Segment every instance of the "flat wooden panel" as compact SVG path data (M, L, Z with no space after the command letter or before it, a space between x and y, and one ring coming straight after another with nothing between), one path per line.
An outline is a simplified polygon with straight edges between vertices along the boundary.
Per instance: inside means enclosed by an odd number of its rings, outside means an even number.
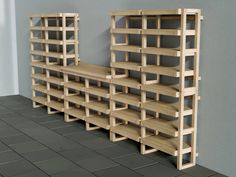
M68 81L70 82L66 82L64 85L65 87L73 89L79 91L84 91L85 87L85 84L83 83Z
M142 10L142 15L180 15L182 11L182 9L167 9L165 10L162 9L158 10Z
M179 92L178 87L174 85L170 86L168 86L160 84L150 84L148 85L142 85L141 88L142 90L150 92L155 93L161 94L174 97L179 97Z
M65 100L78 105L84 106L85 101L85 97L81 95L73 95L71 96L65 96L64 100Z
M46 85L34 85L33 84L32 89L43 93L47 93L47 89Z
M64 58L63 53L54 52L50 52L38 51L35 50L30 52L32 55L36 55L41 56L50 57L62 59ZM75 58L75 54L68 54L67 53L66 58Z
M118 34L141 34L141 29L137 29L125 28L114 28L116 29L111 29L111 33Z
M133 78L113 78L111 82L118 85L125 86L132 88L140 89L141 84L140 83L139 81Z
M64 97L64 91L62 90L51 88L49 88L51 89L47 91L47 94L58 98L63 99Z
M32 67L44 68L45 69L46 68L46 64L45 61L32 61L31 64Z
M151 54L162 55L171 56L178 57L180 56L180 52L178 50L174 49L164 48L149 47L147 48L142 48L142 53Z
M91 109L95 110L99 112L101 112L105 114L109 114L110 113L109 104L110 103L102 101L98 101L92 100L94 101L91 101L87 103L86 101L85 106L86 107L87 107Z
M141 51L141 46L126 45L122 44L115 44L117 45L112 45L111 48L111 50L116 51L133 52L136 53L140 53Z
M50 18L55 17L62 17L63 15L67 17L74 17L78 16L79 18L79 14L77 13L43 13L39 14L34 14L29 17L52 17Z
M135 124L139 125L141 120L141 112L139 111L128 109L122 109L124 110L119 110L113 111L112 110L111 115L117 118L131 122Z
M91 94L98 96L104 97L105 98L109 98L110 96L109 92L109 88L100 87L94 86L90 86L89 88L85 88L85 89L84 91Z
M112 62L111 65L111 67L125 69L137 71L140 71L141 67L141 63L133 62Z
M64 82L63 78L59 78L54 76L49 76L51 77L47 78L47 80L50 84L51 83L59 85L63 85L64 83Z
M109 117L102 115L92 115L88 117L85 117L85 121L95 125L102 128L109 130L110 128Z
M43 105L46 105L47 99L46 97L40 96L34 96L36 97L32 97L32 100Z
M33 31L63 31L63 27L51 27L37 26L34 26L30 27L30 30ZM65 30L68 31L73 31L76 29L73 27L65 27Z
M79 119L84 120L86 115L84 110L83 109L75 108L71 108L69 109L65 109L65 113Z
M46 74L42 74L38 73L39 74L32 74L31 76L32 78L44 81L46 81Z
M116 11L112 12L112 16L132 16L141 15L141 10L127 10L125 11Z
M124 103L138 107L140 107L141 101L141 96L129 93L117 93L119 94L112 95L111 99L115 101L121 102Z
M51 102L47 102L47 106L61 112L64 112L64 104L60 102L54 101L49 101Z

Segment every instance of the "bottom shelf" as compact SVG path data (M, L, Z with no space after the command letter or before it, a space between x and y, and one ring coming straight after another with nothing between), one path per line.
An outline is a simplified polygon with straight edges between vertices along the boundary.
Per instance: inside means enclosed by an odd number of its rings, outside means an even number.
M65 114L67 114L76 118L83 120L85 120L85 115L86 117L85 111L83 109L75 108L68 108L70 109L65 109Z
M49 101L51 102L47 102L47 106L61 112L64 112L64 103L63 102L53 101Z
M118 125L114 127L111 127L111 131L114 133L116 133L123 136L133 140L139 142L140 140L141 135L140 128L141 127L137 126L131 124L128 124L124 125Z
M92 124L105 129L108 130L110 129L109 118L108 116L100 115L92 115L88 117L85 117L85 121Z
M160 135L156 135L154 136L150 136L143 138L141 138L141 143L145 145L149 146L155 149L162 151L171 155L176 156L178 155L177 146L178 148L178 139L176 138L167 138ZM191 148L188 144L184 143L183 144L183 154L191 152Z
M37 102L35 103L39 103L43 105L46 105L47 101L47 98L42 96L34 96L36 97L32 97L32 101Z

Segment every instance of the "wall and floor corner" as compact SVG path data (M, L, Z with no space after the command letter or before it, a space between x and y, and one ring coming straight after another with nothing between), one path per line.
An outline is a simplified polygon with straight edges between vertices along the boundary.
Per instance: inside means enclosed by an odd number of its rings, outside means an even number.
M18 73L17 56L16 39L15 8L15 1L13 0L1 0L0 3L0 57L0 96L10 95L14 95L19 93L18 84Z
M15 1L16 5L16 23L17 31L19 90L20 94L27 97L31 98L31 86L29 58L29 47L28 38L29 40L28 19L29 15L33 13L52 12L79 12L81 17L80 26L80 54L82 61L95 64L105 65L109 65L110 59L110 53L109 49L110 43L110 34L109 30L110 24L110 12L115 10L132 9L175 8L179 7L200 8L203 10L204 21L202 23L200 70L202 78L200 85L200 90L201 100L199 106L198 137L198 150L199 154L198 163L230 176L236 176L235 163L236 155L235 151L236 145L235 136L236 132L235 128L236 120L233 116L236 112L234 108L235 99L236 81L235 75L236 61L234 57L236 38L233 31L235 28L234 21L236 1L232 0L223 1L221 0L210 0L206 1L202 0L195 1L181 0L183 1L173 0L162 0L157 2L156 0L136 0L135 2L130 0L111 1L101 0L93 3L85 0L58 0L56 4L51 0L32 1L28 0L23 0L19 1ZM3 65L5 61L1 61L1 67L7 69ZM3 54L7 52L5 43ZM17 85L8 89L14 88L17 93ZM16 63L11 63L11 67ZM1 68L0 72L4 71Z

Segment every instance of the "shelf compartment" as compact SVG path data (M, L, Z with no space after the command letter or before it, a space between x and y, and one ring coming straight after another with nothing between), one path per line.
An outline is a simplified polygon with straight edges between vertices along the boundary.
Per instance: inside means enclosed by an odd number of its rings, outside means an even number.
M45 40L47 39L42 39L34 38L29 40L31 41L29 42L34 43L43 43L48 44L59 45L63 45L63 41L61 40L57 40L49 39ZM75 40L66 40L66 44L69 45L75 44L76 43Z
M78 105L84 106L85 101L85 97L81 95L73 95L69 96L65 96L64 99L65 100L75 104Z
M141 31L141 29L137 29L125 28L114 28L116 29L111 29L111 33L116 34L141 34L142 29Z
M141 96L129 93L118 93L116 94L111 96L111 100L115 100L114 101L120 102L131 105L138 107L140 107L141 101Z
M85 107L86 107L93 110L104 113L105 114L109 114L110 112L109 106L109 102L101 101L97 101L93 100L89 102L87 102L85 103Z
M46 67L46 62L44 61L32 61L31 64L32 67L36 67L45 69Z
M49 76L51 77L47 78L47 80L50 84L51 83L63 86L64 82L63 78L56 77L54 76Z
M141 67L140 65L142 64L135 62L112 62L111 65L111 67L125 69L137 71L140 71Z
M55 58L64 59L64 57L63 53L53 52L47 52L34 50L34 51L29 52L33 55L43 56L47 57L51 57ZM75 58L75 54L71 54L67 53L65 57L68 58Z
M128 45L121 44L118 44L111 46L111 50L116 51L132 52L136 53L140 53L141 51L141 47L140 46Z
M110 129L109 118L109 117L102 115L92 115L88 117L85 117L85 121L92 124L105 129L108 130Z
M142 90L150 92L155 93L161 94L174 97L179 97L180 95L180 93L177 86L175 85L170 85L170 86L159 84L149 84L145 85L142 85L141 88Z
M44 81L48 80L46 78L46 74L36 73L38 74L33 74L30 76L34 79L36 79Z
M178 139L176 138L167 138L160 135L157 135L153 136L149 136L141 139L141 143L151 147L155 149L159 150L171 155L176 156L178 155L177 146L178 148ZM188 144L184 143L183 144L183 154L191 152L191 148Z
M57 98L63 99L64 97L64 91L62 90L51 88L49 88L51 89L47 91L47 94L51 96L53 96Z
M141 103L141 107L144 109L152 111L157 112L174 117L179 117L178 103L166 103L158 101L150 101L152 102ZM186 106L183 114L184 116L191 115L193 113L192 109L191 109L187 107Z
M91 94L102 97L107 98L111 97L110 96L109 92L109 88L100 87L94 86L90 86L89 88L85 88L84 91L90 94Z
M84 120L85 120L86 113L85 112L83 109L75 108L68 108L70 109L65 109L65 114L67 114L79 119Z
M49 101L51 102L47 102L47 106L61 112L64 112L64 103L56 101Z
M160 35L175 36L181 36L181 30L179 29L143 29L142 32L142 34L149 35ZM186 30L186 35L190 36L191 35L195 35L195 30Z
M174 77L180 77L180 71L179 66L173 67L156 66L154 65L149 65L145 66L142 66L141 69L142 72L150 73L155 74L164 75ZM184 74L186 75L184 76L193 76L194 74L193 70L188 70L190 69L186 70Z
M141 121L141 125L147 128L154 130L159 131L166 134L174 137L178 137L178 120L165 120L160 118L156 118L154 119L150 119ZM184 135L193 132L193 128L189 127L188 125L184 124L184 131L183 133Z
M134 110L130 109L122 109L124 110L119 110L113 111L111 112L111 116L113 116L120 119L127 121L128 121L137 125L139 125L141 120L141 112L139 111Z
M35 102L39 103L43 105L46 105L47 101L47 98L42 96L34 96L36 97L32 97L32 100Z
M47 93L47 89L46 85L34 85L33 84L32 89L39 92L47 94L45 93Z
M139 142L141 137L140 127L138 126L136 126L131 124L128 124L124 125L118 125L114 127L111 127L111 131L114 133L118 134L133 140Z
M111 80L111 83L123 86L126 86L131 88L140 89L141 85L141 84L138 80L133 78L129 78L125 77L126 78L115 78Z

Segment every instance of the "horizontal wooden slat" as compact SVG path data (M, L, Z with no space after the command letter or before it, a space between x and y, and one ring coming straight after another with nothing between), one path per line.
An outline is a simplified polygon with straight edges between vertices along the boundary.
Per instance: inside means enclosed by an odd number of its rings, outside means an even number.
M183 12L182 11L181 9L165 9L167 10L161 9L163 10L142 10L142 15L179 15Z
M127 28L114 28L116 29L111 29L111 33L116 34L141 34L141 29L137 29Z
M122 51L129 52L140 53L141 51L141 46L128 45L120 44L115 44L117 45L112 45L111 48L111 50L116 51Z
M79 119L84 120L86 115L85 112L85 110L77 108L72 108L68 109L65 109L65 114L67 114Z
M47 106L61 112L64 112L64 103L63 102L53 101L49 101L51 102L47 102Z
M138 107L140 107L141 100L141 96L139 95L137 95L129 93L119 93L111 96L111 100L117 101L120 102L131 105Z
M36 97L32 97L32 100L35 102L39 103L43 105L46 105L47 101L47 98L42 96L34 96Z
M68 82L67 82L63 85L67 88L69 88L79 91L84 91L85 87L85 84L83 83L76 82L70 81Z
M116 11L112 12L112 16L132 16L141 15L141 10L127 10L125 11Z
M101 101L97 101L93 100L89 102L87 102L85 103L85 107L86 107L93 110L104 113L105 114L109 114L110 112L109 106L109 102Z
M100 115L92 115L88 117L85 117L85 121L97 126L108 130L110 129L109 117L108 116Z
M31 76L32 78L44 81L46 81L46 74L42 74L38 73L36 74L32 74Z
M137 80L133 78L115 78L111 80L111 82L118 85L125 86L132 88L140 89L141 85L141 83Z
M30 29L32 31L63 31L63 27L50 27L36 26L31 26ZM65 30L68 31L74 31L77 30L73 27L66 27Z
M79 95L72 95L70 96L65 96L64 100L65 100L78 105L84 106L85 100L85 96Z
M49 57L61 59L64 59L64 57L63 53L53 52L47 52L34 50L34 51L29 52L33 55L34 55ZM68 54L70 53L66 54L66 58L75 58L75 54Z
M112 110L111 115L117 118L128 121L137 125L139 125L141 120L141 112L139 111L134 110L130 109L122 109L124 110L119 110L113 111Z
M140 71L141 65L141 63L133 62L112 62L111 65L111 67L125 69L137 71Z
M174 86L176 85L172 86L168 86L160 84L151 84L147 85L142 85L141 88L142 90L150 92L155 93L161 94L174 97L179 97L180 93L177 87Z
M32 89L43 93L47 93L47 89L46 85L34 85L33 84Z
M49 88L51 89L47 91L47 94L53 96L57 98L63 99L64 97L64 91L62 90L51 88Z
M66 17L77 17L80 15L77 13L44 13L40 14L34 14L30 16L31 18L38 17L51 17L49 18L56 17L63 17L63 15Z
M29 40L31 41L29 42L34 43L43 43L48 44L59 45L63 45L63 41L61 40L60 40L46 39L48 40L44 39L33 38ZM75 40L66 40L65 44L66 43L68 45L74 44L77 43Z
M149 35L159 35L174 36L181 36L181 30L179 29L143 29L142 32L142 34ZM195 35L195 30L186 30L186 35L190 36L191 35Z
M63 85L64 83L64 82L63 78L56 77L54 76L49 76L51 77L47 78L47 80L50 84L51 83L59 85Z
M46 66L46 62L44 61L39 61L41 60L37 61L32 61L31 64L32 67L44 68L45 70Z
M99 87L93 86L88 87L90 88L85 88L84 91L91 94L102 97L107 98L111 97L110 96L109 92L109 88Z

